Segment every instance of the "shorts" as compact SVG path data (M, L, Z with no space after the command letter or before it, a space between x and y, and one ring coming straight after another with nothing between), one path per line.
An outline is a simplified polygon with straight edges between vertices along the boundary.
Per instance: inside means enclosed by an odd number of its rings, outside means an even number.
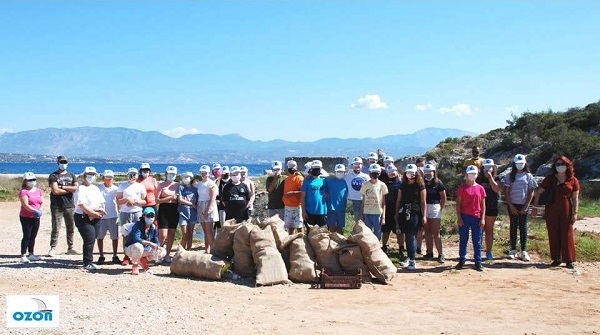
M286 206L284 209L284 221L285 223L284 228L286 229L303 228L302 211L300 206L294 207L290 207Z
M117 218L109 218L105 219L101 219L99 222L97 235L96 239L103 240L105 237L108 230L110 233L110 239L113 240L117 240L118 238L118 229Z
M191 220L180 215L179 218L178 224L181 226L194 225L198 223L197 220L195 220L191 221Z
M441 205L439 204L427 204L427 218L436 219L441 219L442 215L441 209Z
M179 219L178 204L174 203L163 203L159 205L158 214L157 212L158 228L161 229L176 229L179 223Z
M495 217L498 216L499 211L498 208L499 207L491 208L487 208L486 206L486 212L485 216Z
M390 204L386 204L385 219L385 225L380 226L383 233L397 232L398 228L395 220L395 216L396 212L395 209L395 205L396 204L392 203Z
M341 210L333 211L329 210L327 216L327 226L330 227L335 227L342 228L342 230L345 226L345 210Z
M284 208L280 208L282 209L267 209L267 216L269 217L273 217L274 215L278 215L279 217L279 218L283 219L284 217Z
M142 211L138 211L136 212L120 212L119 216L119 220L121 224L122 225L126 225L125 224L139 221L142 215Z
M325 225L325 215L307 213L307 224L315 226L315 225L321 227Z
M198 204L198 221L201 222L214 222L219 221L219 212L217 207L215 204L213 207L209 212L207 218L202 217L204 212L210 203L210 201L200 201Z

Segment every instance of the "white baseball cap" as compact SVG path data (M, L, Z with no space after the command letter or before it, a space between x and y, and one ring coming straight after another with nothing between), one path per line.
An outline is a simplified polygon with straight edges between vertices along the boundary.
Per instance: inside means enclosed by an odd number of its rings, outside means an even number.
M241 166L240 168L240 172L244 173L248 173L248 168L245 166Z
M229 166L222 166L220 169L221 174L226 174L230 173L230 169Z
M378 164L374 163L369 166L369 172L377 172L381 173L381 168Z
M516 156L515 154L513 161L518 164L519 163L526 163L526 159L524 155L522 154L517 154Z
M351 164L363 164L363 161L361 157L354 157L352 160Z
M23 179L26 180L35 180L36 178L36 177L33 172L25 172L23 176Z
M369 159L373 159L377 160L378 159L378 155L374 152L370 152L368 158Z
M188 171L187 171L181 174L181 176L182 178L188 176L186 177L190 177L193 178L194 176L192 172Z
M322 162L319 160L315 160L311 162L311 168L322 168L323 166Z
M167 174L177 174L177 168L174 166L167 166L166 171Z
M140 170L146 169L151 170L150 165L149 163L141 163L140 168Z
M386 162L392 163L394 162L394 158L391 156L385 156L383 160L384 164Z
M235 174L240 173L241 172L241 168L238 166L233 166L230 168L230 172L232 175Z
M310 161L304 164L304 172L307 173L309 172L312 166L312 161Z
M287 168L297 168L298 166L297 162L293 160L291 160L287 162L286 165Z
M485 166L494 166L495 164L493 160L494 159L486 159L484 160L482 165Z
M212 170L219 169L221 169L221 165L218 163L214 163L212 166Z
M468 174L478 174L478 168L474 165L469 165L466 169L465 173L466 172Z
M95 167L89 166L87 167L85 167L83 174L95 174L93 175L97 174Z
M423 171L425 172L429 172L436 171L436 167L432 164L426 164L424 167Z
M138 170L136 168L130 167L132 168L129 168L127 173L130 174L135 173L133 174L138 174Z
M199 172L201 173L205 172L210 173L211 170L209 166L207 165L202 165L200 168Z
M415 173L417 172L417 168L415 164L408 164L407 166L406 164L405 172L410 172Z
M282 162L280 161L273 161L272 164L272 168L273 170L277 170L282 169Z
M114 172L111 170L104 170L103 175L102 173L103 177L108 177L113 178L114 176Z
M397 167L393 164L391 164L386 167L386 171L388 174L393 172L397 172L398 171Z
M334 171L337 172L345 172L346 170L345 166L342 164L337 164L336 166L335 164Z

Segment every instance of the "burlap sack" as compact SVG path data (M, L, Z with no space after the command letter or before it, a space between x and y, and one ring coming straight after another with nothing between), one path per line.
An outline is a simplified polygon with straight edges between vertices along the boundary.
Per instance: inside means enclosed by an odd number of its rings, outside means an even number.
M344 271L355 271L362 270L362 282L367 283L371 283L371 275L369 269L365 263L359 245L347 245L341 248L338 248L339 261L341 266Z
M289 250L289 262L290 266L288 271L288 275L291 280L295 282L306 283L312 283L317 281L319 277L316 271L316 264L314 260L310 258L307 249L311 247L305 243L304 234L302 233L297 233L297 234L289 236L283 241L282 250Z
M358 244L359 246L364 260L371 273L378 279L384 283L389 283L394 277L397 271L397 269L387 255L381 249L380 242L371 230L360 220L354 227L350 241Z
M309 230L308 238L311 246L315 252L318 265L322 267L327 273L333 274L342 272L342 269L339 263L337 253L335 250L337 243L330 238L330 234L327 228L316 228L314 227Z
M241 226L241 224L237 224L235 219L225 221L222 227L220 228L211 248L211 253L216 256L223 259L227 260L231 260L234 254L233 248L235 231Z
M183 248L179 248L172 260L170 267L170 270L172 274L183 276L189 276L206 279L217 280L221 280L221 274L225 271L227 264L226 262L211 254L207 254L203 251L187 251Z
M259 229L256 225L251 224L243 224L235 231L233 249L234 253L233 260L233 269L236 274L243 276L254 276L256 273L256 267L253 258L250 242L249 234L254 229Z
M264 229L254 228L250 233L250 242L253 258L256 265L256 269L257 273L256 278L256 285L258 286L282 284L289 283L287 271L281 255L277 249L272 231L270 225Z

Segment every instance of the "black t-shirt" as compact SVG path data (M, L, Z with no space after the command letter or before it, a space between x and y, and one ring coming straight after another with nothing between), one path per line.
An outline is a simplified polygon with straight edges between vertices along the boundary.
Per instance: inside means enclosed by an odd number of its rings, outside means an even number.
M486 196L485 200L486 208L493 209L497 209L498 205L499 197L499 193L495 192L494 191L488 179L484 177L482 181L481 179L478 183L483 186L486 192ZM496 183L500 184L501 182L499 178L495 176L494 180L495 178Z
M445 188L442 182L438 180L437 184L432 181L433 182L426 182L425 188L426 190L426 203L429 204L440 204L441 200L440 192L444 191L446 189Z
M55 208L61 209L74 208L73 193L69 192L63 195L58 195L50 194L50 206L52 209ZM49 180L49 186L56 182L60 186L73 186L76 181L76 176L72 173L68 172L64 174L60 174L61 170L58 170L49 175L48 182Z
M222 196L225 186L231 182L231 178L227 181L223 181L222 179L218 179L216 182L216 183L218 186L218 193L216 198L218 207L219 210L223 210L225 209L222 203Z
M402 194L401 205L408 204L412 204L412 211L420 211L420 191L425 189L424 185L419 184L415 182L411 184L409 183L403 183L400 187Z
M402 180L391 179L388 177L386 184L386 185L388 189L388 193L385 197L385 201L386 205L392 204L392 208L395 208L395 204L397 200L398 190L399 190L401 185L402 185Z
M225 203L226 219L236 219L236 221L241 221L246 220L249 218L247 206L250 198L250 191L245 183L240 183L236 185L230 182L225 185L222 195L222 199Z

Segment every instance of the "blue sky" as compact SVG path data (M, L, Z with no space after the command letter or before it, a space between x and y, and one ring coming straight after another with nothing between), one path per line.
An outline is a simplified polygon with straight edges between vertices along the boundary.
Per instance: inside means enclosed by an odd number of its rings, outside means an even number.
M252 140L314 140L326 137L372 137L410 133L425 127L459 128L480 133L504 126L511 113L582 106L600 100L600 30L598 1L196 1L1 1L0 6L0 112L3 116L0 133L49 127L114 126L161 131L176 136L185 133L239 134Z

